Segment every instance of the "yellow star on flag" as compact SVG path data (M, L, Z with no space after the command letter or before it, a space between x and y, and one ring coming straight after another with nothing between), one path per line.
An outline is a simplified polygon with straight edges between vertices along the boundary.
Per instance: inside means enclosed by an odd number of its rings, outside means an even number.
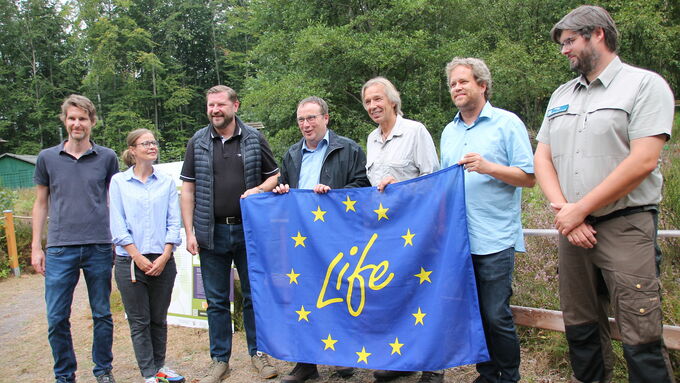
M420 306L417 313L413 313L412 315L416 318L415 324L413 325L417 325L419 323L422 325L424 325L423 318L427 315L426 313L422 313Z
M320 206L317 206L317 210L311 212L315 215L314 222L318 221L316 220L320 220L325 223L324 216L326 213L326 211L322 211L320 208Z
M401 237L405 239L404 246L405 248L407 244L413 246L413 244L412 240L415 235L410 232L410 229L407 229L407 233Z
M391 355L393 355L395 353L401 355L401 348L404 344L399 343L398 338L395 338L395 339L394 343L389 343L389 344L392 348L392 350Z
M303 247L306 247L304 241L308 238L303 236L302 236L298 230L297 235L297 236L290 237L295 241L295 246L293 247L296 247L300 245Z
M312 312L310 311L306 311L303 305L301 308L299 311L295 311L299 316L298 321L300 321L303 319L308 322L309 322L308 315Z
M342 201L342 202L346 207L346 212L351 211L349 210L356 212L355 208L354 206L357 201L354 201L349 198L349 196L346 196L346 201Z
M331 334L329 333L327 339L321 339L321 340L324 344L325 345L324 350L331 349L334 351L335 351L334 344L339 340L335 340L331 338Z
M423 268L421 266L420 271L420 272L421 273L413 275L420 279L420 284L421 284L425 281L432 283L431 282L430 277L429 277L432 272L433 271L427 271Z
M292 268L290 273L289 274L285 274L290 278L289 284L296 283L294 284L298 284L297 278L300 274L299 273L295 273L294 269Z
M367 365L368 363L367 358L373 353L370 353L366 352L365 347L362 347L362 349L360 352L356 352L356 353L359 357L357 361L357 363L361 363L359 362L364 361Z
M380 202L379 209L375 210L373 210L377 215L378 213L378 220L383 219L381 218L389 219L386 213L390 209L388 208L384 208L382 204Z

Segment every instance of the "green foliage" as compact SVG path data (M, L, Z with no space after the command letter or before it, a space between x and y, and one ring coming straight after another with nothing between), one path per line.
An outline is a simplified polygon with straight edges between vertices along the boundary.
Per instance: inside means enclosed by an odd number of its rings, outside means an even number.
M666 145L663 152L662 172L664 177L664 189L663 198L661 205L660 226L670 228L676 229L680 228L680 163L677 159L680 155L680 144L677 143L677 138L675 138ZM680 115L676 114L674 123L673 134L674 138L680 131Z
M32 154L63 139L63 126L57 117L61 100L70 93L83 93L95 102L101 122L94 128L95 139L120 151L125 134L136 127L154 127L165 153L164 160L181 159L186 142L195 130L206 123L203 91L220 82L237 89L243 104L239 112L246 121L262 121L272 142L282 145L296 141L291 133L297 101L312 94L322 97L330 104L332 129L363 144L374 125L363 109L359 93L364 81L380 74L392 80L401 92L405 116L424 122L437 142L442 130L455 113L445 81L444 66L455 56L476 56L486 59L494 78L494 104L517 113L535 135L552 89L572 76L565 60L547 34L553 24L580 3L572 0L539 1L491 0L320 1L284 0L127 0L123 1L79 0L64 3L50 0L25 0L0 3L0 89L6 101L0 105L0 137L11 140L3 148L10 152ZM663 0L608 0L601 4L610 10L621 31L621 56L625 60L660 72L675 89L680 84L680 40L680 5Z
M291 145L300 140L300 132L298 127L292 127L280 130L272 137L270 137L268 142L277 161L282 161L283 156Z
M0 187L0 211L9 210L13 210L14 205L18 198L17 192L12 189L4 188Z
M13 205L12 209L15 216L21 216L25 217L30 216L32 212L32 208L35 200L35 188L23 188L13 190L16 192L17 198Z
M664 174L665 178L664 191L664 198L661 203L664 207L666 226L670 228L680 228L680 161L667 162ZM678 152L678 148L671 149Z
M31 262L31 247L32 231L30 223L16 218L14 221L15 234L18 252L19 269L23 272L32 271ZM0 278L8 277L11 273L11 270L9 262L9 256L7 250L7 246L5 226L5 222L3 219L0 223Z

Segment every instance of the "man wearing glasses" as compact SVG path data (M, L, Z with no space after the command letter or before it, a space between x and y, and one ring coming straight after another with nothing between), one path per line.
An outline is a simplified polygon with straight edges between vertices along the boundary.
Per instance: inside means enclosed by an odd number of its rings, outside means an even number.
M68 134L67 140L58 145L41 151L37 159L34 178L36 185L36 198L32 213L32 267L45 277L45 296L48 324L48 337L54 359L55 382L75 382L77 365L70 329L70 317L73 294L82 270L87 286L93 322L92 360L94 364L93 372L98 383L115 383L111 370L112 360L113 323L110 308L111 276L113 260L107 201L108 188L112 176L118 172L118 162L115 154L111 149L97 145L91 139L91 132L97 120L95 105L87 98L79 95L71 95L62 104L60 117ZM49 213L50 218L46 249L42 249L42 233Z
M181 175L182 183L180 201L182 218L186 232L187 250L194 255L200 252L201 274L208 306L208 315L211 363L208 373L201 383L218 383L228 375L232 341L230 305L229 304L231 263L235 263L240 279L243 298L243 318L249 354L253 365L261 378L269 379L279 375L266 356L257 350L255 321L250 289L245 244L239 200L255 193L270 191L277 185L278 168L267 142L261 133L243 123L236 115L240 104L235 91L227 86L219 85L207 90L207 114L210 124L195 133L188 143Z
M357 143L348 138L338 135L328 128L329 116L327 103L322 98L311 96L299 102L297 110L297 122L303 137L300 141L290 147L283 158L281 171L280 184L273 191L280 194L289 192L290 188L311 189L316 193L327 193L330 189L363 187L370 186L365 170L366 158L364 153ZM316 365L307 363L297 363L293 370L281 380L285 383L297 383L318 377L318 371ZM336 373L344 378L353 375L353 367L336 367Z
M624 64L616 54L618 31L610 15L601 7L581 6L569 13L552 28L550 34L579 76L561 86L553 93L539 133L535 161L536 177L555 214L555 225L560 234L559 244L560 299L575 382L607 382L611 380L613 361L607 311L611 302L622 343L631 382L673 382L673 374L663 340L660 287L658 278L660 254L656 241L658 205L661 199L662 177L658 167L661 150L670 137L673 120L673 95L668 85L658 74Z

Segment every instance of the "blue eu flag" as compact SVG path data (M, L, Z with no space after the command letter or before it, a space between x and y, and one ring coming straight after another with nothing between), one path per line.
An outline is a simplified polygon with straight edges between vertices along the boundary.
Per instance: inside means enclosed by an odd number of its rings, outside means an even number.
M256 319L258 349L282 360L320 364L409 371L436 370L489 360L480 317L466 223L463 170L457 165L430 175L388 186L383 194L372 188L330 190L329 194L316 194L310 190L293 190L285 195L259 194L241 200L252 294Z

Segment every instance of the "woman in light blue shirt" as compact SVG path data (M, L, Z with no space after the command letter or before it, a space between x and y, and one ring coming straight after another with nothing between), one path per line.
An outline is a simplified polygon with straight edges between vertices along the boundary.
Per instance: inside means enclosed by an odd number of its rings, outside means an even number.
M158 155L158 144L152 132L146 129L136 129L127 135L128 148L122 154L123 161L130 167L125 171L114 175L111 181L109 193L110 201L110 226L113 242L116 247L115 278L128 318L133 346L140 371L146 383L159 381L184 382L184 378L165 366L167 331L166 318L176 274L176 268L173 256L174 247L181 244L180 218L177 189L172 178L168 175L157 172L152 165Z

